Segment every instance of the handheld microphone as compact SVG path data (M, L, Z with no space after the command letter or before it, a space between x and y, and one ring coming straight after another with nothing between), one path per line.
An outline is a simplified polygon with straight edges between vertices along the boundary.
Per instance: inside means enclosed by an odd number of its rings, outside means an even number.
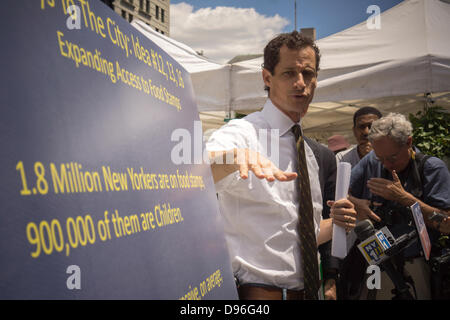
M361 242L358 247L364 257L369 264L379 264L388 258L385 254L385 251L391 248L391 247L394 242L394 238L387 227L383 227L382 229L378 231L375 229L373 223L367 219L362 221L358 222L354 229L356 235Z
M365 239L375 234L375 230L373 224L370 220L366 219L357 223L354 229L354 230L357 235L359 239Z

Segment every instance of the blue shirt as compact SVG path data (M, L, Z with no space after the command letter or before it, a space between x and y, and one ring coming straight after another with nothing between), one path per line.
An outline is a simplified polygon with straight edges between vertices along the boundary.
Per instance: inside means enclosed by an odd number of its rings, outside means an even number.
M422 180L422 190L423 194L420 198L423 202L433 207L440 209L446 209L450 208L450 173L445 163L437 157L430 157L424 162ZM376 159L374 151L370 151L351 171L350 193L357 198L375 201L386 205L388 201L379 196L373 195L367 186L367 181L372 178L384 178L389 180L393 180L392 174L388 170L384 169L382 163ZM403 172L397 173L405 190L410 193L414 185L414 178L412 172L412 159L409 165ZM388 226L395 238L410 231L415 227L410 227L404 224L395 224ZM404 256L409 257L413 257L419 255L420 245L418 240L414 245L405 250ZM440 234L436 231L427 227L431 242L435 241Z
M450 208L450 173L445 163L437 157L430 157L425 161L423 169L423 175L424 181L422 181L423 189L423 195L421 200L427 204L435 208L446 209ZM367 186L367 181L372 178L378 177L393 180L391 173L388 170L384 169L382 164L377 160L373 151L366 156L352 169L350 186L351 194L358 198L367 199L383 203L387 201L382 198L372 195ZM413 178L413 174L407 174L406 177L402 173L398 173L399 177L403 184L406 191L411 192Z

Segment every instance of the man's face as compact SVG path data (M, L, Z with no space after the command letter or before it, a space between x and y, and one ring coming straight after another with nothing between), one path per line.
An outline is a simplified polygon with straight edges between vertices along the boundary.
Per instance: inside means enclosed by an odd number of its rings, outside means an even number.
M389 137L383 137L374 141L373 141L372 145L376 156L378 160L382 163L385 168L391 172L394 170L398 173L403 171L407 167L411 157L409 150L412 144L412 139L410 136L406 145L400 145L391 138Z
M280 47L280 59L275 68L273 76L267 69L263 69L263 79L266 86L270 88L269 97L272 101L274 105L291 118L294 122L298 122L306 113L310 103L313 98L314 92L317 85L316 58L314 49L308 46L300 49L290 49L286 46Z
M368 138L367 138L373 121L374 121L380 118L376 115L372 114L367 114L357 117L356 120L355 127L353 127L353 133L357 141L358 145L362 145L367 144L369 143Z

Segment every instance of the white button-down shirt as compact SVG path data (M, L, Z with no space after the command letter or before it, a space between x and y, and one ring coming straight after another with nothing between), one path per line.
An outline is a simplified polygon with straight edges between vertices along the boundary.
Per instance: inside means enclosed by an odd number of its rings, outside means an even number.
M303 289L303 275L298 232L298 211L299 193L297 180L287 182L260 180L250 172L247 180L240 179L239 170L217 182L216 187L220 210L223 217L225 234L234 273L241 283L260 283L290 289ZM295 138L290 129L295 123L278 109L268 99L262 111L253 113L243 119L233 120L212 134L206 146L209 151L229 150L235 148L248 148L257 151L274 162L282 171L297 172L298 164ZM317 162L311 148L305 142L305 149L314 210L314 221L316 236L318 236L322 209L322 196L320 188Z

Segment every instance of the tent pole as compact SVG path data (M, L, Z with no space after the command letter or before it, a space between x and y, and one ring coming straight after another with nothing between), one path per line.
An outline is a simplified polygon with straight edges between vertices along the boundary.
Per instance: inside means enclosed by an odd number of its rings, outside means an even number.
M228 121L234 119L235 115L232 109L233 97L232 99L233 91L234 91L232 79L233 65L230 65L229 72L229 79L228 77L230 92L228 101L229 101L227 110L226 115L226 119L223 120Z
M295 0L294 3L294 13L295 27L295 31L297 31L297 1Z

